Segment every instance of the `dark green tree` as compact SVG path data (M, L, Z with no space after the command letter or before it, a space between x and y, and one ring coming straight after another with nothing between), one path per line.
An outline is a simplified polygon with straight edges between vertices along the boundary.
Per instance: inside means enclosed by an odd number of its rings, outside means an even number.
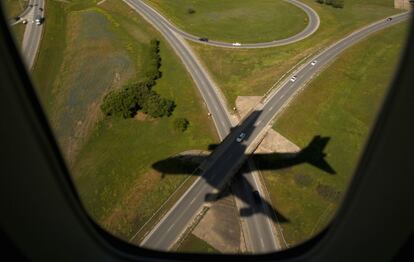
M174 129L178 131L183 132L187 129L189 125L189 121L185 118L176 118L173 123L174 127Z

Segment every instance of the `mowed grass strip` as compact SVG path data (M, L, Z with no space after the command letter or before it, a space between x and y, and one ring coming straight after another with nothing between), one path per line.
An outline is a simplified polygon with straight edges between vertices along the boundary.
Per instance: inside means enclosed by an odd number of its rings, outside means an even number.
M237 96L260 96L265 94L273 85L281 77L301 60L321 49L325 48L350 33L362 27L380 19L384 19L388 16L402 11L393 8L393 1L385 0L346 0L344 9L338 9L325 5L321 5L312 0L301 0L305 3L312 7L320 16L321 22L319 29L311 36L299 42L285 46L262 49L229 49L213 47L195 43L190 43L203 62L215 81L221 89L226 97L231 107L233 107Z
M123 2L110 0L97 7L96 1L75 1L69 2L47 1L48 18L38 60L34 68L33 77L37 91L68 164L82 201L89 214L103 227L115 235L127 240L139 229L176 189L194 168L192 165L181 165L171 168L183 171L175 175L163 175L152 169L152 164L166 159L180 152L192 149L207 149L208 145L217 141L213 125L207 120L207 112L203 106L195 87L180 61L158 33ZM109 90L119 88L128 81L139 80L143 76L149 57L149 41L154 38L161 39L162 77L154 88L163 97L172 99L178 104L171 118L153 119L140 115L132 119L103 118L99 108L102 98ZM174 130L173 122L176 117L184 117L190 121L190 127L183 133Z
M305 12L299 8L282 0L241 0L237 1L227 0L211 0L207 1L177 0L173 1L167 0L146 0L148 2L172 21L176 25L181 29L187 32L200 37L206 37L212 40L231 42L254 43L265 42L287 38L300 32L305 28L308 22L308 18ZM192 14L190 10L195 10Z
M377 33L343 53L338 60L306 87L291 103L276 121L274 128L283 135L298 145L303 148L317 135L331 138L324 152L328 154L325 159L336 171L336 175L331 175L309 164L302 164L284 169L263 172L264 177L275 209L290 221L281 224L284 236L290 246L295 245L308 239L328 224L340 204L341 196L345 193L368 135L397 65L407 31L407 24L401 24ZM262 159L257 159L258 166L263 165Z

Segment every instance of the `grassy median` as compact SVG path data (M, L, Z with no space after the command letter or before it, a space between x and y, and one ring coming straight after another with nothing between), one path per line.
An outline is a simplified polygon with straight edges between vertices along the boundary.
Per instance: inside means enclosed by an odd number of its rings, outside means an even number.
M215 254L220 253L220 252L206 242L194 235L191 232L181 244L176 251L178 252L189 253L211 253Z
M282 0L251 0L231 1L215 0L203 1L181 0L172 1L166 0L146 0L153 6L167 17L171 19L173 23L183 30L194 35L220 41L250 43L272 41L289 37L303 30L307 24L307 17L304 11Z
M289 221L281 224L284 236L290 246L295 245L311 237L327 225L337 209L349 183L368 135L397 65L407 31L407 24L401 24L377 33L343 53L338 60L306 87L292 102L276 121L274 128L283 135L298 145L303 149L316 136L330 137L329 142L324 150L327 155L325 159L337 174L330 174L318 168L307 163L283 169L263 172L264 177L275 209L286 217ZM259 168L264 163L262 159L257 159Z
M388 0L346 0L344 9L339 9L325 5L321 5L312 0L301 1L309 5L319 14L321 21L318 31L308 38L296 43L280 47L261 49L240 50L212 47L200 44L192 43L191 44L223 92L231 106L233 106L237 96L262 95L271 88L276 81L300 61L316 51L326 47L353 31L378 20L402 11L393 8L393 2Z
M161 36L134 11L122 2L115 0L109 0L100 5L96 5L97 1L76 1L67 2L47 1L48 18L38 60L35 66L33 76L39 95L71 172L82 201L88 212L96 221L112 233L127 240L133 235L175 190L187 176L186 167L181 167L183 172L175 175L163 175L152 168L153 164L183 151L194 149L207 149L208 145L217 141L214 128L211 122L207 120L207 113L201 101L193 82L178 58ZM119 88L130 81L142 79L149 58L149 43L154 37L161 40L161 65L162 76L153 89L163 97L174 100L177 106L171 117L153 119L142 114L130 119L122 119L111 117L104 118L99 108L103 96L110 90ZM184 132L174 131L173 120L182 116L190 121L189 128Z

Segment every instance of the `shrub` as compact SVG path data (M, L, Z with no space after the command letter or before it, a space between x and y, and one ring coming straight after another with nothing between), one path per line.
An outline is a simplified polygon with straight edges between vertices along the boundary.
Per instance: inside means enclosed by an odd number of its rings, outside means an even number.
M332 0L332 6L336 8L343 8L344 6L344 0Z
M174 129L178 131L183 132L187 129L189 125L189 121L185 118L178 118L176 119L175 119L173 123L174 125Z
M155 118L160 117L166 116L170 116L172 113L175 107L175 105L174 101L162 98L161 97L160 95L155 92L152 91L148 97L146 99L142 105L142 108L143 112Z
M326 185L318 184L318 185L316 188L317 193L323 198L328 201L335 202L337 202L339 199L341 195L341 192L336 190L330 186Z
M316 0L317 3L329 5L333 6L335 8L343 8L344 6L344 0Z
M155 80L161 78L162 74L160 70L159 70L161 66L161 57L159 53L160 51L160 46L159 48L160 43L158 39L154 39L150 41L150 54L149 61L146 68L145 79L153 85L155 84Z
M119 117L127 118L133 116L136 111L137 104L134 100L128 93L126 90L115 90L117 91L112 91L105 96L102 103L101 108L102 112L106 115L111 115Z
M293 178L296 184L302 186L309 186L312 182L313 181L311 177L308 175L297 173L296 172L293 176Z

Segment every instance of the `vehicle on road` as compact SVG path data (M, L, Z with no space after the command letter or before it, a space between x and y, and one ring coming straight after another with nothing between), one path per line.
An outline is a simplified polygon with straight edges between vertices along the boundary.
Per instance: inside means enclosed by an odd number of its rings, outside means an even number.
M27 19L23 19L22 22L23 24L27 24L28 20L27 22Z
M392 17L389 17L385 20L388 21L392 21Z
M209 41L208 38L203 37L198 39L201 41L208 42Z
M43 23L44 19L42 16L38 16L36 17L34 23L35 21L36 25L41 25Z
M312 62L311 63L312 66L316 65L317 61L318 60L315 60Z
M233 46L241 46L241 43L235 42L237 43L232 43Z
M254 200L256 203L260 203L261 202L261 198L259 193L257 190L253 192L253 196Z
M240 134L237 138L236 141L240 143L245 137L247 135L243 132L241 133Z
M297 78L297 76L293 76L290 80L291 82L295 82Z

